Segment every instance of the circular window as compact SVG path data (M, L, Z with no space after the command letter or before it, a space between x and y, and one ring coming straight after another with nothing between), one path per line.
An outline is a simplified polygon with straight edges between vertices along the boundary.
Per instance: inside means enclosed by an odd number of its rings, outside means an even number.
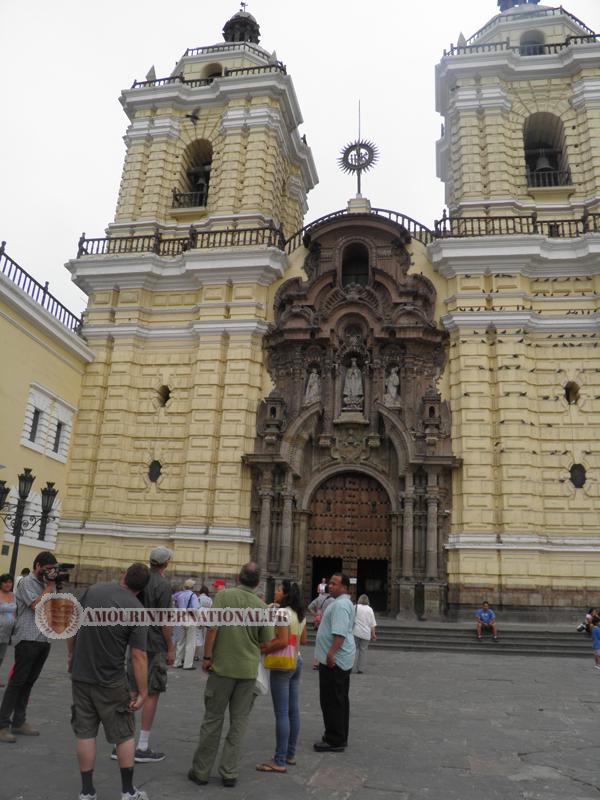
M570 479L575 488L581 488L585 485L586 481L586 471L584 466L580 464L574 464L570 469Z
M166 385L162 385L158 390L158 398L160 406L163 407L167 404L171 396L171 392L169 387Z
M574 405L579 401L580 394L580 390L578 385L573 382L568 382L565 387L565 397L568 403Z
M155 483L159 478L161 474L162 470L162 466L160 462L154 459L149 466L148 473L148 477L151 482Z

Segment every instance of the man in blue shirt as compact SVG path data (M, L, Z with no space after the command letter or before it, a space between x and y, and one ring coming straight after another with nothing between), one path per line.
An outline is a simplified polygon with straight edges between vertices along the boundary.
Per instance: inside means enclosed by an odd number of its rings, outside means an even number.
M350 580L348 576L337 572L330 579L328 587L330 596L334 598L334 602L330 603L325 610L318 629L315 648L315 656L319 665L319 681L320 701L325 730L322 740L314 744L315 751L343 752L347 744L349 725L349 692L350 678L355 656L355 644L353 635L354 607L349 596Z
M494 641L497 641L497 630L494 611L489 606L488 602L484 601L481 608L475 612L476 622L477 639L482 640L482 633L484 629L491 630Z

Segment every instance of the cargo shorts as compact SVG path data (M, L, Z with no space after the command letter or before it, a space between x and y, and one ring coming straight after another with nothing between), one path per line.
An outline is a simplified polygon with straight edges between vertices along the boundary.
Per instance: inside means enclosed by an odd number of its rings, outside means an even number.
M71 726L78 739L95 739L101 722L104 729L105 737L108 743L116 745L133 738L135 734L135 726L134 713L130 708L130 695L126 680L114 686L103 686L72 680L72 687Z
M148 694L154 694L166 692L167 686L167 672L166 653L162 652L153 652L147 651L148 667ZM134 675L130 657L129 656L127 667L130 691L135 692L138 690Z

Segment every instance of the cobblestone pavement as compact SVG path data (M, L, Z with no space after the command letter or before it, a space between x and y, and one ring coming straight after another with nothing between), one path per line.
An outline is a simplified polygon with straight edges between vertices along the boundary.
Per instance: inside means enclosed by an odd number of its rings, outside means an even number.
M302 729L297 765L283 775L256 773L255 764L273 755L274 721L269 697L259 697L250 720L237 788L223 788L215 775L207 787L197 787L186 778L202 715L203 672L170 670L168 694L161 701L150 745L169 754L161 764L136 765L135 783L147 790L151 800L189 800L199 797L258 800L271 797L382 800L600 800L600 671L594 670L590 651L590 660L431 654L370 651L367 673L351 677L351 744L343 754L315 754L311 745L322 734L317 689L317 674L310 669L312 651L306 649L301 695ZM69 721L70 687L64 670L65 646L57 643L32 695L28 720L42 728L40 738L20 738L17 744L0 744L0 800L67 800L78 797L79 779ZM108 758L110 750L101 733L95 779L99 800L121 797L117 765ZM10 649L0 674L5 679L11 655Z

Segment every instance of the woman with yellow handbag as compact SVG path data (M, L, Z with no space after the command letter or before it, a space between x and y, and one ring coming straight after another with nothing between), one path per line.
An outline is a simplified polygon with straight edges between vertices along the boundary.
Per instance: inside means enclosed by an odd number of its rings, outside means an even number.
M256 765L257 770L262 772L285 773L288 765L294 765L296 761L295 753L300 726L299 701L299 688L302 660L299 650L299 646L306 643L306 622L299 589L297 584L284 579L276 590L274 598L279 607L286 610L290 625L278 625L275 639L260 645L264 656L264 666L270 670L270 687L276 722L276 749L273 760Z

